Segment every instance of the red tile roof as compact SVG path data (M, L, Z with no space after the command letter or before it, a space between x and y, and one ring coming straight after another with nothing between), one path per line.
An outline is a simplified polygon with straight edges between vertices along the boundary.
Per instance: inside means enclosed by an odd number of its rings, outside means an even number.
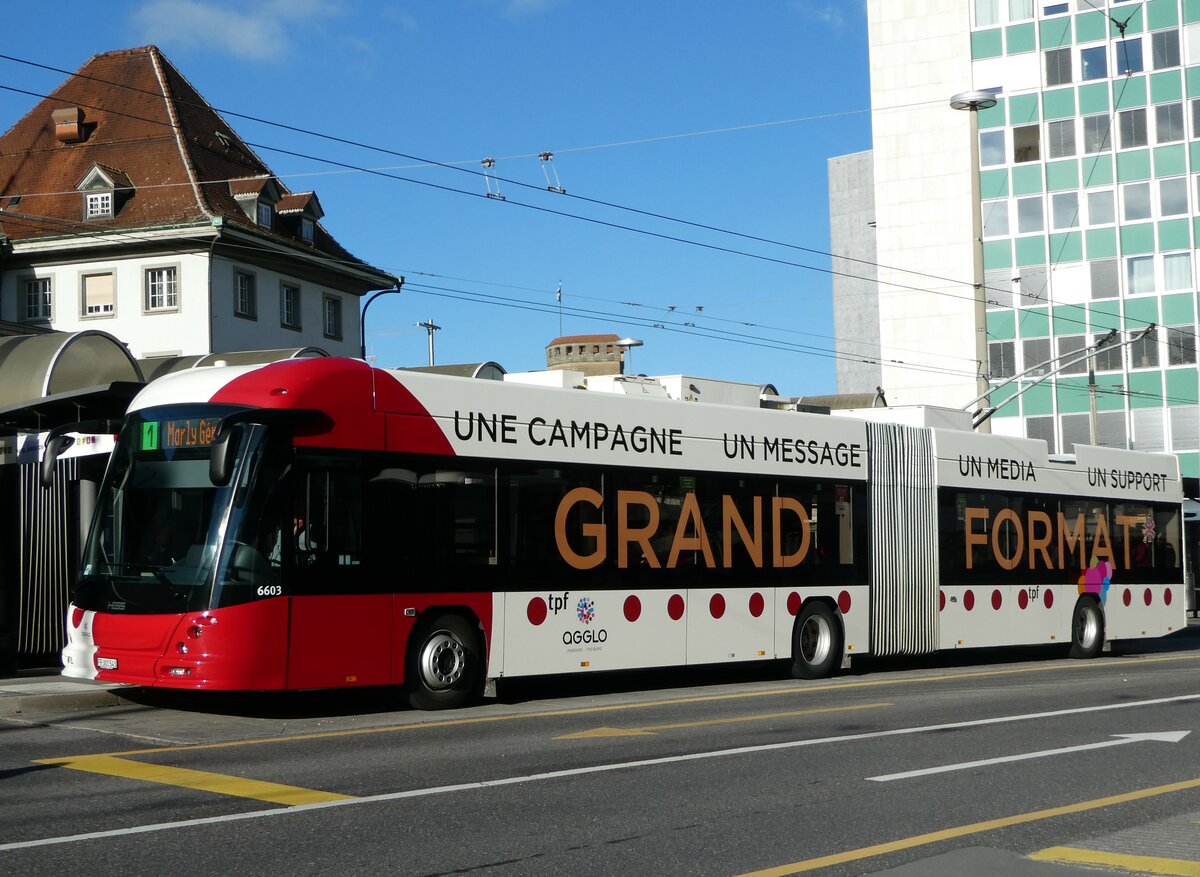
M282 194L288 192L271 171L154 45L97 54L0 137L0 197L21 195L16 217L0 215L0 233L16 241L102 229L140 229L176 225L209 224L216 218L248 228L258 228L235 199L234 192L255 193L273 179ZM95 164L121 171L135 187L112 219L82 221L82 195L73 189ZM85 139L78 143L59 143L51 116L53 109L82 108ZM313 243L302 246L369 268L343 248L318 223ZM279 238L295 241L295 234L277 234Z

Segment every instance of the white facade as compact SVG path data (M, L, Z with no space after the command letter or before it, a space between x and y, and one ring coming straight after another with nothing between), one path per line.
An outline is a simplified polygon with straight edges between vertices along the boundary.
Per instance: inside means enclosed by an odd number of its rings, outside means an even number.
M336 356L359 356L359 296L345 293L300 277L210 254L206 241L201 250L148 255L127 255L66 261L61 251L42 263L36 253L21 252L34 266L0 271L0 320L70 332L99 329L122 340L136 359L244 350L319 347ZM35 307L31 311L29 284L34 280L49 281L50 303L48 319L40 318ZM238 298L239 274L251 280L253 296ZM340 312L340 325L326 326L326 308ZM290 302L285 316L284 286L299 292L289 292ZM93 302L86 301L89 290L101 296ZM162 292L164 279L175 284ZM111 282L111 297L104 294Z
M973 197L974 117L949 108L950 96L972 89L969 5L961 0L928 0L915 15L912 4L883 0L868 0L876 229L883 388L891 405L967 403L980 393L986 355L981 319L970 285L981 278Z

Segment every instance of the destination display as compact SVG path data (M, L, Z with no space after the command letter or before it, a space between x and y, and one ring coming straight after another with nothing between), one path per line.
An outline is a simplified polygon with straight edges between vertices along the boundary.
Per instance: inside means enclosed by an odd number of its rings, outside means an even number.
M220 417L206 417L143 422L141 426L139 450L144 451L153 451L208 447L212 444L220 424Z

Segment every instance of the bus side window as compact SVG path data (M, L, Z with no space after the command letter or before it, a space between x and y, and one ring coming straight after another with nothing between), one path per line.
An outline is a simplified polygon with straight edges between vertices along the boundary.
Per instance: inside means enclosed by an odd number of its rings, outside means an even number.
M295 494L295 505L291 525L294 555L297 566L342 567L356 567L361 564L362 544L362 502L363 484L360 464L332 460L324 465L310 464L302 470Z

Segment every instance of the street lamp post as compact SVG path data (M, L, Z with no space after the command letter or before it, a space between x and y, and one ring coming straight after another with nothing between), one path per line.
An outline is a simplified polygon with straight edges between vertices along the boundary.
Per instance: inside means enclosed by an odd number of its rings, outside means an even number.
M383 295L395 293L400 293L406 279L401 275L393 288L377 291L370 296L364 304L360 316L360 355L362 359L366 360L366 332L365 328L367 311L370 305L379 297Z
M975 295L975 329L976 335L975 354L979 363L977 387L986 390L988 385L984 365L987 360L986 325L986 295L984 291L984 271L982 247L983 234L978 170L979 164L978 112L996 106L997 98L992 92L976 90L954 94L949 101L950 108L971 113L970 134L970 162L972 227L972 283Z

